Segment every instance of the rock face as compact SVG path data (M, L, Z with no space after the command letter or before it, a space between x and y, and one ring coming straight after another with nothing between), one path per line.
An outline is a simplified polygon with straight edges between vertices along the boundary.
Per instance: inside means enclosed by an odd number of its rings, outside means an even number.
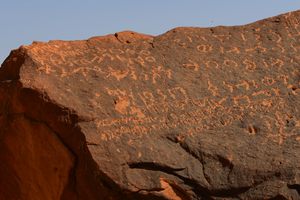
M47 43L36 42L13 51L3 64L0 71L0 200L75 200L87 199L91 200L144 199L173 200L220 199L300 199L300 29L300 10L244 26L205 28L177 28L157 37L130 32L123 32L103 37L96 37L83 41L51 41Z

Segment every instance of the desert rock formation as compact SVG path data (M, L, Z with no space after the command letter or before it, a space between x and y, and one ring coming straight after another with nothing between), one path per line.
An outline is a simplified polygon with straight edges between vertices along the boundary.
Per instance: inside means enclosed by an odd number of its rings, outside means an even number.
M64 41L36 42L13 51L3 64L0 71L0 200L64 200L75 199L102 200L133 199L181 200L286 199L300 199L300 33L300 10L243 26L204 28L177 28L156 37L128 31L102 37L94 37L84 41Z

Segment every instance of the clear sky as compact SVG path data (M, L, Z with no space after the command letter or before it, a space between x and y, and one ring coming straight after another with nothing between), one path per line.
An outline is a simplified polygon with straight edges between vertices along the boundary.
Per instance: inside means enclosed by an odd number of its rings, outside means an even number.
M204 27L220 25L239 25L248 23L268 17L295 10L300 9L300 0L105 0L9 0L0 0L0 64L11 50L18 47L23 44L29 44L33 41L46 41L56 39L68 40L81 39L85 39L93 36L113 33L124 30L130 30L155 35L161 34L172 28L180 26L196 26Z

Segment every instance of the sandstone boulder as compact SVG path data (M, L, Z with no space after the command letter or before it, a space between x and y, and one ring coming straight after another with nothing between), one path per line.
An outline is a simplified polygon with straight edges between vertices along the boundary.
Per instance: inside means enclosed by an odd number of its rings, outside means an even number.
M243 26L204 28L177 28L156 37L128 31L102 37L94 37L84 41L64 41L36 42L13 51L3 64L0 70L0 200L35 200L102 199L107 200L130 199L193 200L202 199L227 200L240 199L300 199L300 10Z

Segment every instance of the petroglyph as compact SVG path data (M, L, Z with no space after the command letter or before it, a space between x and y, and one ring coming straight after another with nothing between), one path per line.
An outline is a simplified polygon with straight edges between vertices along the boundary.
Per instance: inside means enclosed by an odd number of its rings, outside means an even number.
M249 97L245 95L241 95L233 97L233 100L234 104L239 106L243 108L245 108L249 107L249 106L251 103L251 101Z
M256 46L252 48L245 49L245 52L249 53L258 52L266 52L267 50L268 49L261 46Z
M191 37L189 36L187 36L189 42L192 43L193 41Z
M43 72L47 74L50 74L56 71L54 70L49 66L45 64L46 65L43 65L37 68L37 71L39 71Z
M219 68L219 64L215 61L211 60L209 61L207 61L204 63L207 68Z
M197 46L197 50L202 53L204 53L211 52L213 49L212 45L202 44L201 44Z
M268 64L272 67L278 67L280 68L284 65L284 61L280 60L282 59L270 57L268 61L270 62Z
M238 67L238 63L233 60L225 58L224 62L223 62L225 66L230 67Z
M247 40L245 36L244 33L239 34L241 35L241 38L245 43Z
M212 36L217 39L221 42L223 43L224 42L231 39L232 36L231 35L221 34L213 34Z
M262 79L262 83L267 86L270 86L274 84L275 82L274 78L266 76Z
M158 82L156 81L160 79L162 80L169 79L173 78L171 77L172 75L172 71L170 69L166 69L162 66L153 66L152 69L152 83L154 84Z
M209 79L207 82L208 86L208 90L212 93L213 96L218 96L219 94L218 89Z
M243 80L241 81L239 81L241 82L235 85L237 88L243 87L245 90L249 90L250 86L250 85L247 81Z
M240 54L241 52L239 47L229 47L227 51L225 52L227 53L231 53Z
M224 81L223 82L222 81L223 85L227 87L232 94L233 91L233 85L230 84Z
M148 62L153 63L157 62L156 61L156 59L152 56L148 56L144 59Z
M112 69L110 66L108 69L109 73L108 73L107 77L110 77L111 76L115 78L119 81L124 78L129 74L129 70L128 69L126 70L120 70Z
M271 92L268 90L260 90L256 92L254 92L253 91L252 96L256 96L260 95L271 96Z
M189 63L183 64L182 66L186 68L190 68L194 70L194 71L198 71L200 67L199 64L189 59Z
M245 59L243 62L243 63L246 67L247 70L251 71L255 70L257 66L256 67L256 63L248 59Z

